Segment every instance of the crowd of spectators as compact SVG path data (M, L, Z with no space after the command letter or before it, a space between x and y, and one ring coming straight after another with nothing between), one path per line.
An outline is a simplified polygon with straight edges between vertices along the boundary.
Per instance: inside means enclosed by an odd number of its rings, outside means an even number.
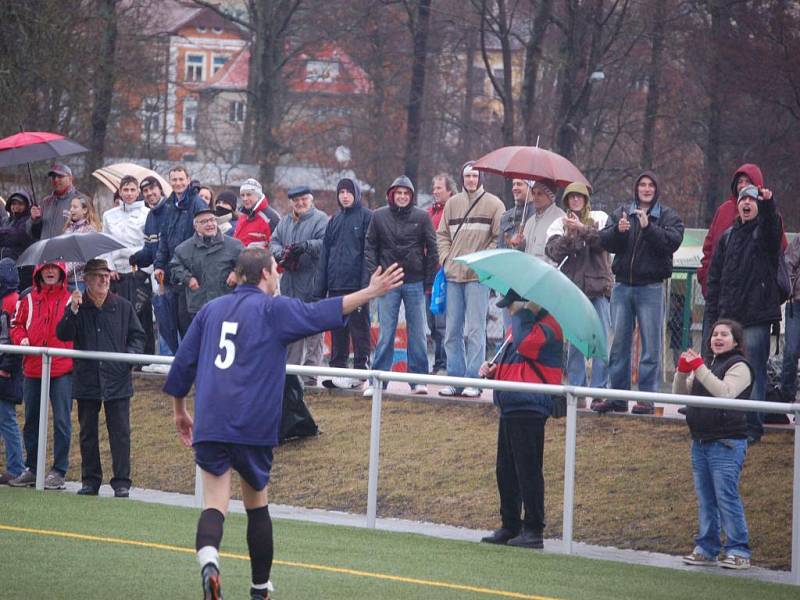
M393 367L401 305L405 314L407 367L410 372L550 383L562 381L599 388L630 390L634 371L640 391L657 391L661 377L666 286L685 229L679 213L662 199L659 179L648 170L636 178L631 195L609 213L592 209L590 188L580 182L568 185L559 199L557 186L547 181L512 180L509 207L484 188L483 174L468 161L459 173L460 187L449 174L439 173L431 180L432 203L426 212L417 206L418 190L407 176L398 176L386 192L386 206L373 211L364 204L358 182L347 177L336 184L337 213L331 218L315 206L312 190L304 185L288 190L291 211L281 219L256 179L246 179L237 191L215 191L192 180L186 168L177 164L167 174L173 192L166 196L158 177L120 179L116 205L99 216L91 200L76 189L69 166L56 163L48 173L53 191L37 204L22 189L9 195L0 227L0 341L14 344L154 354L175 352L201 307L236 288L236 260L245 247L266 247L281 271L280 293L307 302L346 295L364 287L375 270L397 263L404 269L404 284L374 302L379 335L373 353L369 307L356 307L343 326L330 332L330 367L347 367L352 349L354 369ZM698 276L706 303L700 353L682 347L674 389L689 393L765 400L771 326L786 317L781 389L794 401L800 343L800 237L788 246L777 204L757 165L745 164L734 172L730 197L717 210L706 237ZM82 494L96 494L102 482L98 444L98 413L105 410L114 469L111 482L117 496L127 497L130 486L130 368L124 364L54 358L49 392L54 416L54 463L44 479L46 489L63 489L68 466L73 398L79 407ZM589 298L611 343L609 362L588 359L566 340L545 310L512 292L498 303L509 335L495 362L487 362L486 331L490 290L457 257L494 247L526 252L561 270ZM527 480L540 474L542 431L553 404L540 396L494 395L501 412L497 461L503 527L484 541L539 547L544 524L539 489ZM0 357L0 427L7 450L1 482L20 487L35 484L42 357L4 355ZM710 499L709 444L736 441L735 447L757 443L763 433L762 416L755 412L710 434L708 414L689 409L687 416L694 441L693 460L704 535L713 537ZM125 247L85 264L51 262L28 267L14 263L35 240L93 231L106 232ZM289 345L288 363L312 366L324 364L323 335L314 334ZM434 276L441 267L447 280L446 314L434 316L429 307ZM356 378L322 378L321 386L372 392L373 383ZM699 540L687 563L701 564L720 549L710 538ZM748 556L738 524L728 553L737 569ZM628 403L597 396L590 405L595 412L628 412ZM478 397L479 388L446 386L437 392L443 397ZM539 466L520 476L514 454ZM20 436L14 411L16 403L24 403L24 426ZM632 413L653 414L652 403L635 402ZM427 394L427 386L411 383L411 393ZM641 350L633 364L636 330ZM715 344L716 339L735 342L733 347ZM305 377L305 386L317 385L317 378ZM781 280L784 260L790 280Z

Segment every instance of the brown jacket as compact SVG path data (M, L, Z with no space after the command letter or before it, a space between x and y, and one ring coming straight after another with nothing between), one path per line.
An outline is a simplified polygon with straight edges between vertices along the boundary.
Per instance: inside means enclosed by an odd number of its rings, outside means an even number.
M591 299L601 296L610 297L613 284L610 256L600 245L599 231L605 224L608 215L601 211L592 211L591 215L595 226L568 236L564 233L563 218L555 221L548 230L548 238L545 250L546 255L558 265L567 258L560 270Z
M471 193L464 191L450 198L445 205L443 214L436 233L438 254L441 262L444 266L447 280L462 283L479 279L471 269L452 259L474 252L495 248L500 226L500 221L505 208L501 200L492 194L485 192L481 185L476 191ZM453 242L453 238L471 205L479 197L477 204L470 212Z

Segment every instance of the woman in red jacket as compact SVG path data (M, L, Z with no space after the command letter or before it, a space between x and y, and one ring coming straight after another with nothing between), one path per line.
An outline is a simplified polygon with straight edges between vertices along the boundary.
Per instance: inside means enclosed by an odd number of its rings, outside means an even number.
M60 348L73 348L72 343L58 340L55 330L70 300L70 293L67 288L65 263L48 263L35 266L32 290L20 300L11 333L15 345ZM50 395L54 424L54 463L45 478L45 489L63 489L68 464L71 435L72 383L72 359L61 357L53 357L51 366ZM26 355L23 360L23 399L25 407L25 420L23 430L23 439L26 452L26 470L9 484L15 487L29 487L35 485L37 460L42 363L41 355Z

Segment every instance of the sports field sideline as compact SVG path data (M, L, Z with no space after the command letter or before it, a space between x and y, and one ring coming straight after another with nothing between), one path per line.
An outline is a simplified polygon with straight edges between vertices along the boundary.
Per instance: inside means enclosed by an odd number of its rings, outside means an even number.
M798 588L741 578L633 565L404 534L276 519L276 559L272 577L276 599L433 598L512 598L534 600L575 599L675 599L693 597L726 600L798 598ZM0 598L79 598L87 600L124 596L181 599L200 598L198 570L194 556L194 532L197 510L104 498L81 498L72 494L44 493L6 488L0 490L0 561L4 575ZM250 577L244 531L246 521L241 514L229 514L222 549L223 589L227 599L246 597Z

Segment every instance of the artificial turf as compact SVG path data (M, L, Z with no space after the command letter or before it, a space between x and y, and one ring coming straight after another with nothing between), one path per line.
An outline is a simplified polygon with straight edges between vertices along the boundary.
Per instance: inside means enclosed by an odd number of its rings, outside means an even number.
M725 600L798 598L797 588L738 578L631 565L413 535L279 520L275 522L276 563L272 573L276 599L424 599L486 598L633 599L663 600L696 597ZM79 598L86 600L126 597L185 599L200 597L198 570L193 553L194 530L198 511L108 498L85 498L70 494L1 488L0 493L0 563L4 574L0 598ZM232 514L226 519L222 564L225 598L246 598L249 579L244 515ZM84 535L80 538L58 536L55 532ZM119 541L159 545L133 545Z

